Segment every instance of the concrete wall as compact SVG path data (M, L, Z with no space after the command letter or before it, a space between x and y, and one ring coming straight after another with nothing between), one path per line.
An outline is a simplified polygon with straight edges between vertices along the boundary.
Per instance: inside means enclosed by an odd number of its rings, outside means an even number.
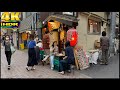
M83 14L80 14L79 12L78 19L80 19L78 23L78 25L76 29L77 29L79 35L78 44L78 45L83 46L84 50L94 49L94 42L95 40L99 40L101 36L101 34L99 35L88 35L87 31L88 29L88 16ZM107 30L106 23L104 23L102 27L101 25L101 33L104 29L105 31L105 27L107 32ZM99 13L95 12L96 13L98 14L96 15L101 15L102 16L103 15L104 17L104 12L97 12Z

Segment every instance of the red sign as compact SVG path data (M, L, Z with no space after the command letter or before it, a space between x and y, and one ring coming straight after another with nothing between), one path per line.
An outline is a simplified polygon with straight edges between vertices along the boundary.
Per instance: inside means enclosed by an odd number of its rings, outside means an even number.
M75 46L77 44L78 40L78 34L76 30L77 29L69 29L67 32L67 40L70 41L70 45L73 46Z

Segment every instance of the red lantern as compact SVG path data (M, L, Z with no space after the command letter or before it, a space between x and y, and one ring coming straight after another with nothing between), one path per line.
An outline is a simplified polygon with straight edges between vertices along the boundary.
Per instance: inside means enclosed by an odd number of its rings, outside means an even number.
M78 40L78 35L77 30L72 28L73 29L69 29L67 32L67 40L70 41L70 45L73 46L75 46L77 44Z

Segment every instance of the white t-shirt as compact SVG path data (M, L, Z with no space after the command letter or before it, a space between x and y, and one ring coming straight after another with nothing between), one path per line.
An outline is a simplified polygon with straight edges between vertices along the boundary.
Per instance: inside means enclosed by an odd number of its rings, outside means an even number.
M35 45L39 47L39 48L43 48L43 47L42 43L39 43Z

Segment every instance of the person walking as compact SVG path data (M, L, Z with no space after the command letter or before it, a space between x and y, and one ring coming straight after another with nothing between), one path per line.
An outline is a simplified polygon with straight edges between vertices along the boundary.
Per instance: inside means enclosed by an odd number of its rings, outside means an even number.
M13 44L10 40L10 36L8 35L6 35L4 43L5 49L5 53L8 65L8 70L10 70L11 61L11 57L12 53L11 52L11 48L10 48L12 44L13 46Z
M114 55L118 54L119 44L119 39L116 37L115 36L114 42L114 46L115 54Z
M109 39L106 35L106 32L104 30L102 33L102 37L100 39L100 48L102 51L102 60L100 64L103 64L107 65L108 63L108 57L109 43Z
M54 67L54 57L58 52L57 40L56 42L55 40L50 48L50 64L52 71Z
M28 43L28 61L26 69L29 71L30 70L34 70L35 69L34 66L36 63L36 50L35 52L36 42L34 40L34 35L31 34L30 37L30 41Z
M60 65L59 63L60 67L60 72L58 73L63 74L64 74L66 69L69 71L67 72L71 72L70 67L71 63L73 65L75 65L75 59L74 54L73 47L70 46L70 42L68 40L65 44L65 48L66 46L65 51L65 56L62 61L61 59L60 61Z

